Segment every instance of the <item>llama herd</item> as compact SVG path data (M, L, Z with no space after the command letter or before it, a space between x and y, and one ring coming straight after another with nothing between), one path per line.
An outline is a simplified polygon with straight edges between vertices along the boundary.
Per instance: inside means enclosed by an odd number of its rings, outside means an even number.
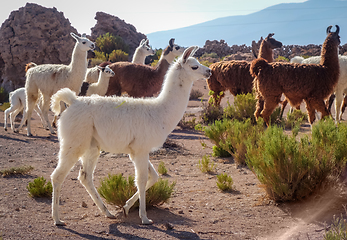
M327 27L327 34L320 57L312 58L312 62L301 59L294 63L274 62L273 49L282 48L282 43L273 38L274 34L270 34L262 41L258 56L252 61L223 61L212 64L209 68L201 64L193 57L199 47L184 48L174 43L175 39L170 39L168 46L164 49L156 67L145 65L146 56L153 55L154 51L148 46L148 40L142 40L134 55L132 62L106 62L92 68L87 68L87 51L95 49L95 44L83 35L70 34L76 41L69 65L27 63L25 88L18 89L10 93L11 107L5 111L5 130L7 130L7 120L10 115L11 130L18 132L27 121L27 135L31 136L31 115L34 110L38 113L44 127L52 133L55 119L51 125L48 119L49 107L54 112L55 118L61 114L57 129L60 146L58 164L51 176L53 188L52 217L56 225L64 225L59 216L59 197L63 181L79 159L82 164L78 178L102 213L109 218L115 218L105 206L93 184L93 175L101 149L113 153L126 153L135 165L135 182L138 190L123 206L125 216L138 198L140 204L139 215L143 224L151 224L152 220L147 217L145 202L146 191L158 180L158 174L149 160L149 153L161 146L183 116L189 100L190 91L195 80L206 79L209 89L215 92L210 96L218 106L227 89L234 95L255 91L257 100L256 118L262 117L267 125L272 112L279 103L283 104L282 109L288 101L294 108L305 101L310 123L314 123L316 110L321 112L323 117L330 114L324 101L335 92L336 121L341 120L340 111L344 92L347 87L347 57L338 56L338 47L340 43L339 28L336 24L336 32L331 31L332 26ZM14 129L14 118L23 109L23 117L18 129ZM280 101L283 94L286 101ZM127 92L128 98L121 95Z

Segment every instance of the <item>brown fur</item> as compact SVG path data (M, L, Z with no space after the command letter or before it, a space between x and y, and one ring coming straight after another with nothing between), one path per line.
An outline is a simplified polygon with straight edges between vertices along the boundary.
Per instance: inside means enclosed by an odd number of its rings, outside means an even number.
M237 61L234 60L230 61L222 61L209 65L212 73L211 77L207 79L207 83L210 90L214 92L210 97L210 99L212 98L215 105L219 106L225 91L229 90L231 94L235 95L240 94L251 93L253 86L253 78L250 74L249 70L250 62L246 61ZM262 42L259 51L259 57L264 58L270 62L274 61L273 60L273 53L272 49L282 46L282 43L277 41L272 38L273 34L269 34ZM221 91L223 93L220 97Z
M35 67L38 65L32 62L31 62L25 65L25 72L27 72L30 68Z
M155 67L147 66L149 65L136 64L128 62L120 62L112 63L109 67L115 72L115 76L110 78L109 82L109 86L105 96L115 95L119 97L122 93L126 92L129 96L138 98L141 97L150 97L157 93L161 90L164 78L165 75L170 65L170 63L162 56L158 63ZM175 48L181 48L174 44L174 39L171 39L167 48L163 51L163 55L166 56Z
M322 117L329 115L326 107L324 103L324 99L328 98L333 91L338 80L339 72L338 47L340 43L338 32L330 32L330 27L327 29L328 35L323 45L320 64L299 64L278 62L270 63L263 59L257 59L253 60L250 69L251 74L254 78L254 87L256 91L258 100L263 99L265 102L263 111L258 105L255 114L256 118L263 117L267 125L269 125L269 117L280 101L282 94L284 94L286 98L292 106L298 106L303 100L305 101L311 125L315 119L315 111L316 109L322 113Z

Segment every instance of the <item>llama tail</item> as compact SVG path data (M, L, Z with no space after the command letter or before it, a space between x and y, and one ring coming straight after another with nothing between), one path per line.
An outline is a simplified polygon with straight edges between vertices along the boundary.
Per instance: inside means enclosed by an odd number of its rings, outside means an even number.
M76 93L68 88L63 88L56 92L51 98L51 108L55 115L59 115L61 111L60 103L61 101L69 105L73 104L77 99Z
M264 69L268 67L269 66L268 62L264 59L260 58L261 59L256 59L251 62L250 69L250 75L251 73L252 77L254 77L258 76L258 75L262 69Z
M25 65L25 72L27 72L30 68L38 66L36 65L38 64L31 62Z

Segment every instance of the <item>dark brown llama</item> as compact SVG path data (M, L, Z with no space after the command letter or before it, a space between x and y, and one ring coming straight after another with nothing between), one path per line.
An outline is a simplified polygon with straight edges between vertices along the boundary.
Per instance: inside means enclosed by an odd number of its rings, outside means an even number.
M161 90L164 78L165 75L172 61L178 56L182 55L185 49L175 44L174 43L174 39L169 40L169 45L165 50L164 49L159 61L155 67L127 62L118 62L114 63L109 66L114 72L115 76L110 78L107 92L106 96L114 95L119 96L123 93L126 92L129 96L138 98L141 97L150 97L157 93Z
M336 25L336 32L331 32L332 25L327 28L327 37L322 47L320 64L304 64L277 62L269 63L263 59L256 59L252 61L250 69L251 73L254 78L254 87L256 91L258 100L262 98L265 102L263 111L258 103L255 115L256 118L262 117L268 126L269 124L269 118L271 114L280 101L282 93L292 106L296 106L305 101L310 123L312 124L315 119L315 110L322 112L322 118L330 114L325 105L324 100L329 97L338 81L339 73L338 47L340 43L339 30L339 26Z
M253 78L250 74L249 70L250 62L246 61L240 61L233 60L229 61L223 61L211 64L210 67L212 73L211 77L207 79L207 83L209 88L213 93L210 97L213 101L216 106L219 106L222 98L226 90L229 90L231 94L235 95L240 94L251 93L253 86ZM275 34L271 32L262 42L259 49L259 57L266 59L269 62L273 62L273 49L282 47L282 43L271 37Z

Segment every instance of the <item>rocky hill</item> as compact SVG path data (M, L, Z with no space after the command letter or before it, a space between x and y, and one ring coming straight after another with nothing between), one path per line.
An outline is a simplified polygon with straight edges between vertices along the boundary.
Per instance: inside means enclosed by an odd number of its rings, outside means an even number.
M29 62L34 62L38 64L52 63L53 64L69 64L71 59L71 54L76 41L70 36L70 32L78 33L77 31L71 24L67 18L65 18L63 13L54 8L48 8L32 3L27 3L24 7L12 12L9 17L2 25L0 29L0 86L5 88L6 91L11 91L17 88L25 85L25 65ZM129 46L130 54L130 58L141 40L147 36L137 32L135 27L114 16L101 12L97 12L95 18L97 21L96 25L92 28L92 35L90 39L94 40L100 35L109 32L115 35L121 36Z

